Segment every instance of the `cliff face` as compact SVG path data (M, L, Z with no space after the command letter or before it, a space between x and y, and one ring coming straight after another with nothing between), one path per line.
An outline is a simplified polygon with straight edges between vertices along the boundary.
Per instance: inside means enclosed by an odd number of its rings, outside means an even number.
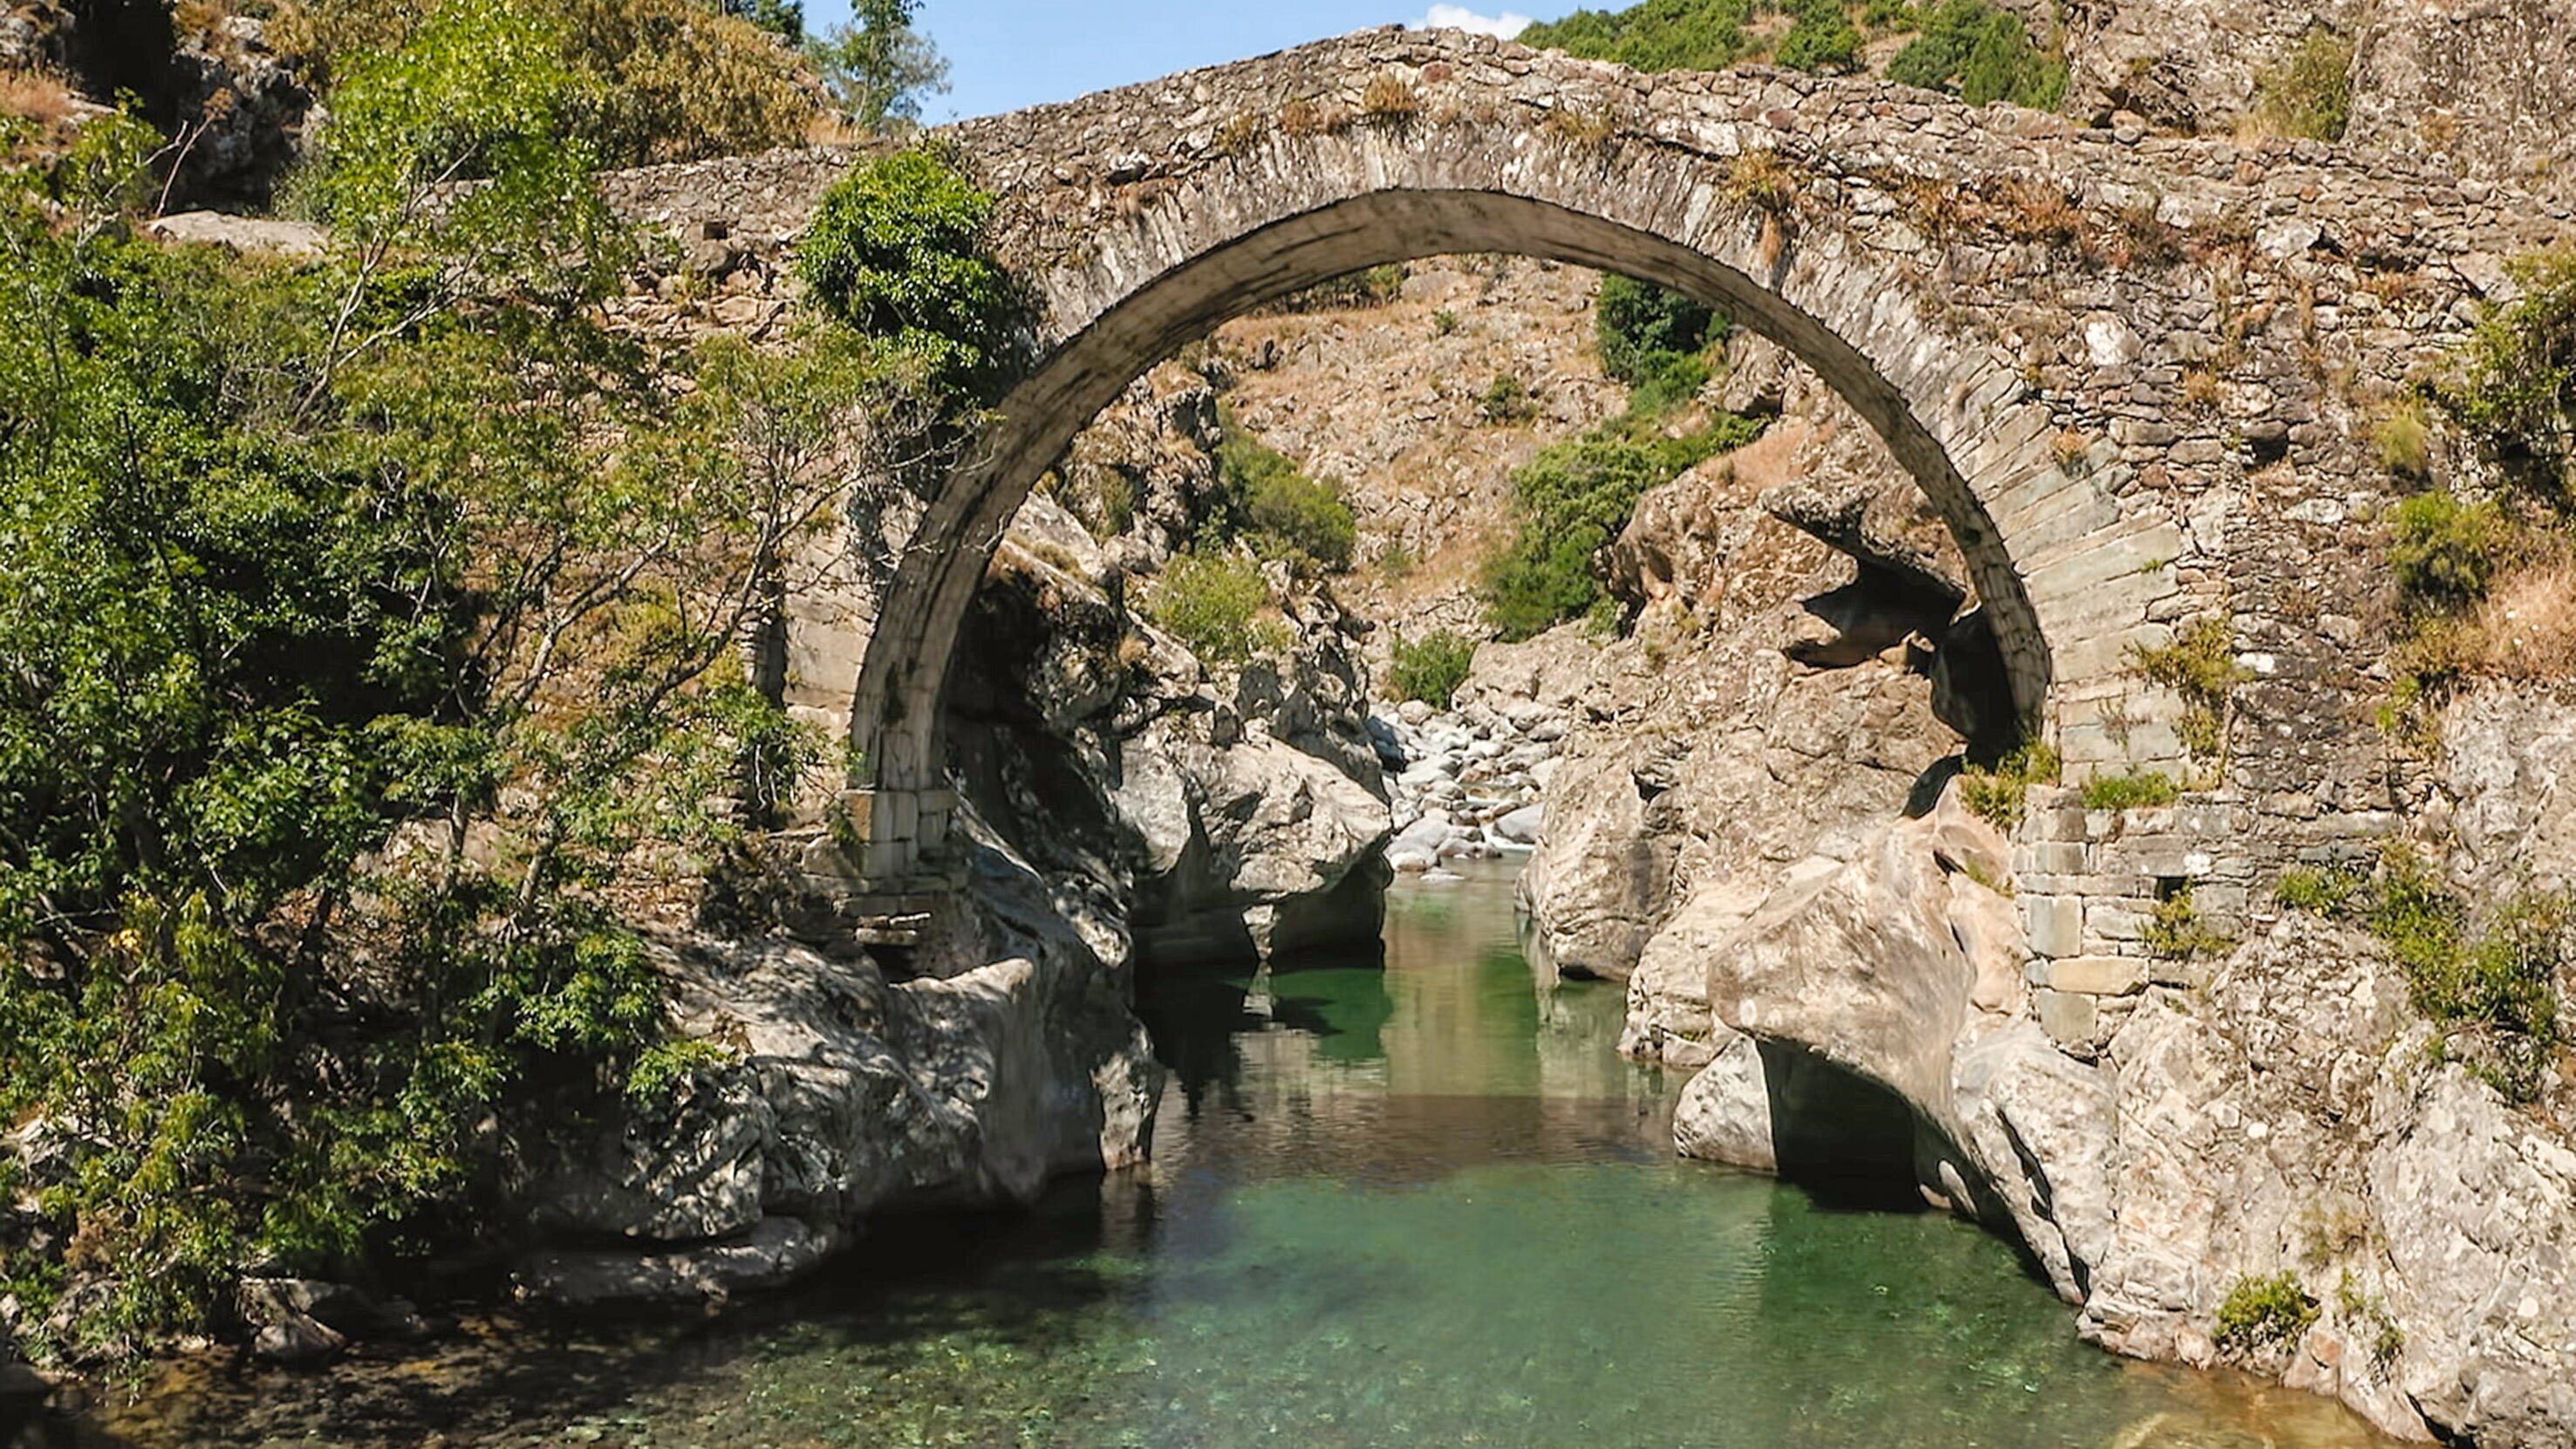
M2067 109L2079 117L2106 123L2127 115L2156 128L2193 135L2265 128L2265 99L2312 36L2324 37L2349 89L2349 124L2342 141L2364 150L2439 157L2468 182L2510 182L2562 207L2576 199L2576 183L2563 163L2576 122L2576 13L2554 0L2406 0L2376 4L2353 0L2072 0L2063 4L2007 0L2043 32L2060 22L2071 73Z

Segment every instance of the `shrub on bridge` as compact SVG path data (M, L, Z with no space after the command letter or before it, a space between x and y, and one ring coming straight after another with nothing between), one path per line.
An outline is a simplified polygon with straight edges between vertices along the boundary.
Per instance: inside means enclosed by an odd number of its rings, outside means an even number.
M984 251L984 233L996 202L942 157L922 147L877 158L857 168L824 196L802 245L798 264L810 296L826 313L878 342L894 356L912 361L937 385L971 397L991 394L1007 373L1019 307L1009 276Z

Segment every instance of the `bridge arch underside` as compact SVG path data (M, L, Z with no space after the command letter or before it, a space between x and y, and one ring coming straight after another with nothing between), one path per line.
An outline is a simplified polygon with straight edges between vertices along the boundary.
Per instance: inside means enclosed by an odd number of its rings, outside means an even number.
M1957 537L2007 663L2013 697L2028 726L2045 733L2059 638L1997 506L2043 517L2050 541L2094 535L2119 522L2117 508L2068 473L2043 406L2026 400L2019 368L1987 343L1965 341L1927 326L1898 270L1833 228L1792 228L1745 207L1706 221L1693 245L1638 224L1544 199L1493 190L1384 186L1258 224L1126 285L1140 235L1171 251L1175 240L1147 214L1127 234L1094 242L1086 265L1036 283L1061 317L1068 297L1093 318L1051 349L999 406L996 422L928 509L879 615L853 701L852 732L867 778L853 780L899 808L874 810L868 832L887 868L905 868L945 832L926 807L900 808L908 797L937 794L943 777L938 704L951 650L995 544L1020 504L1086 424L1152 364L1242 313L1296 290L1370 266L1452 253L1514 253L1632 275L1706 300L1800 358L1875 427ZM2076 607L2112 627L2141 618L2147 600L2103 612L2096 598ZM1079 299L1107 295L1107 305L1085 310Z

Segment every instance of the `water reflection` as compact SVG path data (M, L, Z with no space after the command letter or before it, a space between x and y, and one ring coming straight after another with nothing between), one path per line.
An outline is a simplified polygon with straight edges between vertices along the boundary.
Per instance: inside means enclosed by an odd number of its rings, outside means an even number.
M346 1366L323 1376L218 1373L168 1385L116 1419L141 1444L529 1444L577 1441L629 1446L992 1446L1361 1449L1474 1446L2134 1449L2143 1445L2336 1449L2376 1442L2336 1405L2222 1376L2161 1371L2111 1360L2074 1341L2065 1312L1993 1239L1941 1215L1834 1212L1779 1184L1672 1159L1663 1079L1612 1052L1623 1004L1616 986L1536 982L1513 940L1509 877L1499 871L1461 885L1406 887L1391 905L1384 960L1295 959L1264 973L1159 973L1141 1003L1171 1074L1151 1168L1060 1188L1027 1214L961 1214L889 1224L819 1282L718 1320L570 1330L504 1323L415 1359Z

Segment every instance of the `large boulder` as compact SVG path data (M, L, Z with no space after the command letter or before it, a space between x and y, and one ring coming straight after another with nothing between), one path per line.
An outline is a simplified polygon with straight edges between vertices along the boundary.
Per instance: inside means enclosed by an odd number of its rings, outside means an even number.
M892 954L847 939L697 935L663 944L680 1032L723 1050L661 1103L630 1104L591 1134L561 1147L532 1148L530 1218L565 1245L536 1251L520 1268L522 1294L583 1304L728 1292L776 1283L816 1265L877 1211L929 1205L1026 1203L1055 1175L1129 1165L1144 1155L1160 1081L1143 1028L1129 1009L1124 961L1099 955L1100 936L1063 917L1054 890L970 816L962 827L980 836L970 888L937 905L913 946Z

